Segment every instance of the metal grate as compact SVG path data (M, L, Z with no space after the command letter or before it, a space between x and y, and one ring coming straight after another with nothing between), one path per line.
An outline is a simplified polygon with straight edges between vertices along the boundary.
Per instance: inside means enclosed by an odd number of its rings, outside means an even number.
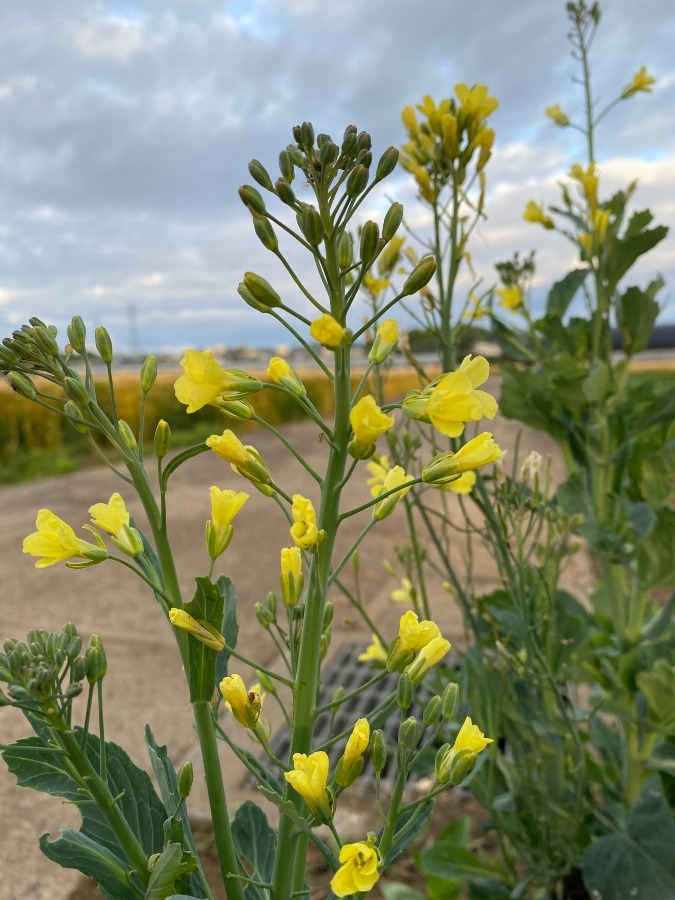
M353 698L341 704L332 719L328 712L318 717L315 728L315 745L319 745L352 727L359 718L369 717L382 698L396 689L398 674L391 674ZM330 703L337 688L342 687L347 694L364 684L372 677L373 673L369 666L357 660L366 648L362 645L344 644L323 671L317 706ZM381 782L393 788L396 775L396 748L400 719L398 715L390 714L384 723L375 723L374 727L381 727L385 732L389 753L381 775ZM350 790L360 795L368 791L375 783L375 773L368 759L364 771ZM290 748L290 734L285 727L271 743L275 755L282 760L288 759ZM415 716L420 722L424 707L432 695L431 691L419 686L416 692L417 700L407 712L406 716ZM335 767L344 750L346 738L332 745L328 750L331 769ZM459 670L459 665L452 655L445 659L450 666ZM271 761L265 756L259 761L268 769L273 772ZM419 776L412 772L407 783L412 784Z

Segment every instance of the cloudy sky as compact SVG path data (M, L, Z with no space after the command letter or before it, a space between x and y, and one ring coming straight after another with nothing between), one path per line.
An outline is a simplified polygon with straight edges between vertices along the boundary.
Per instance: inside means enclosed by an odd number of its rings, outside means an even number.
M372 133L375 155L405 138L399 111L428 93L438 99L452 94L456 82L485 83L501 102L491 120L498 137L489 171L488 220L472 247L476 267L490 284L494 265L517 249L537 248L539 267L534 296L575 262L566 243L521 220L526 200L555 201L556 182L585 151L577 132L557 130L543 115L543 107L559 102L570 115L581 112L581 90L570 81L576 70L565 39L567 24L563 0L242 0L176 0L115 3L104 0L23 0L0 5L0 335L5 335L34 313L62 328L76 312L90 324L105 324L123 351L136 342L143 351L218 344L275 343L285 338L239 300L235 288L245 270L259 271L292 301L286 277L259 245L235 189L248 178L247 162L257 156L271 171L293 125L306 119L338 138L349 122ZM643 64L657 79L653 95L642 94L616 108L601 129L597 153L607 193L638 177L637 207L650 206L659 222L675 226L675 19L671 0L603 0L603 20L594 49L596 92L604 102L613 98ZM659 270L666 278L664 319L675 320L675 257L670 236L640 266L639 281ZM415 213L415 191L403 171L386 182L386 192ZM381 193L367 213L381 212L386 206Z

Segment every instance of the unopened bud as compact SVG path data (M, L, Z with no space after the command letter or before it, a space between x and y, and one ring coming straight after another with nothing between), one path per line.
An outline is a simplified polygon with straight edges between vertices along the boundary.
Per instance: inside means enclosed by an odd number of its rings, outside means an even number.
M459 684L451 682L445 686L442 697L442 718L447 721L452 718L455 710L459 694Z
M149 355L145 360L141 368L140 381L142 390L144 393L148 393L154 385L157 377L157 358L153 355Z
M194 779L194 772L192 764L190 761L186 761L180 768L177 774L177 785L179 797L183 800L187 799L191 791Z
M266 169L259 161L254 159L249 163L248 168L250 174L258 184L267 190L274 191L271 179Z
M161 459L165 456L169 449L171 441L171 431L168 423L163 419L158 422L154 437L154 452L157 459Z
M331 700L331 704L335 704L342 700L346 693L344 686L338 686L333 693Z
M413 716L409 716L400 726L398 734L398 744L405 750L413 750L417 745L421 736L422 730L419 724Z
M395 170L399 157L399 152L396 147L391 146L385 150L378 163L376 171L375 180L379 182L385 178Z
M74 316L67 328L68 339L74 350L79 354L84 354L85 350L86 330L85 324L80 316Z
M275 183L275 187L277 195L282 202L287 205L293 207L296 203L296 198L294 193L290 186L288 179L280 178Z
M429 727L435 723L439 718L441 716L443 703L442 699L439 695L435 695L430 699L425 708L423 714L423 723L425 727Z
M137 447L137 443L136 438L131 428L126 421L120 419L118 422L118 431L125 443L131 450L135 450Z
M351 235L345 231L341 235L338 247L338 264L341 270L347 269L351 267L353 262L353 241Z
M459 785L475 767L477 755L474 751L467 749L457 751L453 750L450 744L444 744L438 752L435 759L435 774L437 781L441 784Z
M89 432L89 427L82 422L82 413L79 407L71 400L67 400L63 408L64 413L78 433L85 434Z
M216 403L217 407L226 415L232 418L243 421L248 421L253 417L254 411L250 403L246 399L227 400L223 398L219 398Z
M254 219L253 225L255 233L265 248L272 252L278 251L278 240L271 224L267 218L260 217Z
M35 400L37 396L37 390L29 377L17 371L10 371L7 376L9 382L13 390L20 395L30 400Z
M256 674L262 690L270 694L274 694L276 691L276 687L273 679L266 673L256 669Z
M243 284L257 302L262 306L268 308L274 308L280 306L282 301L279 295L263 277L251 272L245 272L244 277Z
M266 209L264 201L261 195L257 189L250 185L241 185L238 190L240 198L244 204L254 216L266 216Z
M33 334L36 342L40 349L46 354L52 356L57 356L59 353L59 349L53 335L47 326L40 325L34 328Z
M102 641L99 636L94 634L90 638L88 649L85 655L87 662L87 671L86 676L89 684L94 684L103 679L107 671L107 660Z
M436 262L433 256L426 256L417 264L406 280L401 291L403 296L408 296L417 292L427 285L433 276L436 270Z
M260 625L267 630L268 630L275 620L275 616L264 606L257 601L254 605L254 613Z
M370 748L370 755L372 764L377 776L380 775L386 763L387 757L387 743L384 731L380 729L376 729L371 733Z
M412 680L408 674L403 672L398 679L397 688L397 704L401 710L406 711L411 705L413 697L413 685Z
M267 608L274 617L276 614L277 604L277 600L276 596L273 592L269 592L267 596Z
M320 639L319 654L319 658L322 662L325 658L330 644L331 635L331 631L330 626L326 631L322 633Z
M360 250L361 262L365 265L369 265L375 258L379 249L379 228L376 222L369 220L362 226L360 237Z
M349 159L353 157L357 151L357 136L356 131L349 131L349 126L345 133L341 149L341 155Z
M306 151L312 149L314 144L314 130L312 124L304 121L300 127L300 138L297 143Z
M316 247L320 244L324 236L324 230L320 214L313 205L307 205L298 216L298 223L303 234L312 247Z
M292 182L295 176L295 171L292 157L288 151L282 150L279 155L279 168L283 179L288 183ZM275 186L278 194L278 181Z
M320 149L319 158L322 166L329 166L335 163L340 154L340 149L334 142L329 139L324 142Z
M73 401L77 406L82 407L88 406L90 399L89 395L85 386L81 379L77 376L69 376L64 379L63 385L67 398Z
M348 177L345 190L348 197L354 198L361 194L366 187L368 182L369 173L367 168L362 165L356 165Z
M382 238L388 242L394 237L402 221L404 210L402 204L394 201L385 215L382 228Z
M103 326L98 326L95 330L95 341L97 349L101 358L106 365L108 365L112 362L113 356L113 348L111 339L109 333Z

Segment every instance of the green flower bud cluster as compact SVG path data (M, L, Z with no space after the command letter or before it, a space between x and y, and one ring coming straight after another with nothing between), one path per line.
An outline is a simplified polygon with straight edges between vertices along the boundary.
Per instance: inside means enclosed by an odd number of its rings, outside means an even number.
M0 654L0 680L8 685L8 701L35 710L55 710L82 691L82 682L85 678L92 683L105 675L106 662L100 638L93 635L87 652L81 657L82 642L73 623L67 623L60 634L39 630L29 632L25 643L14 639L5 640L4 652Z
M60 383L63 379L63 372L60 361L60 351L56 340L57 330L55 326L46 324L36 317L31 317L29 323L14 331L11 336L3 339L0 345L0 374L7 374L12 389L29 399L34 399L37 392L31 380L32 375L46 375Z

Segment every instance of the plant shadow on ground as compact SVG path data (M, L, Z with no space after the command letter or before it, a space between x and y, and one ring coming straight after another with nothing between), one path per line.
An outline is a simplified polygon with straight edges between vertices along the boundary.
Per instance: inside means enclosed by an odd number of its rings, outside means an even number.
M482 825L486 817L485 812L469 793L459 788L440 795L429 828L425 830L420 840L397 858L387 871L381 883L399 882L414 888L424 894L425 882L415 863L414 854L432 844L438 834L452 821L460 817L469 817L472 838L471 851L492 855L497 849L491 835L484 833ZM193 824L193 831L207 879L213 890L215 900L225 900L225 893L219 884L220 874L213 835L209 822L199 821ZM307 878L311 891L309 895L310 900L322 900L329 895L331 873L322 855L310 844L308 857ZM83 878L65 900L97 900L102 896L91 879ZM360 810L371 810L374 798L369 794L361 798L350 800L350 811L357 815ZM374 900L380 900L384 897L377 884L369 895Z

